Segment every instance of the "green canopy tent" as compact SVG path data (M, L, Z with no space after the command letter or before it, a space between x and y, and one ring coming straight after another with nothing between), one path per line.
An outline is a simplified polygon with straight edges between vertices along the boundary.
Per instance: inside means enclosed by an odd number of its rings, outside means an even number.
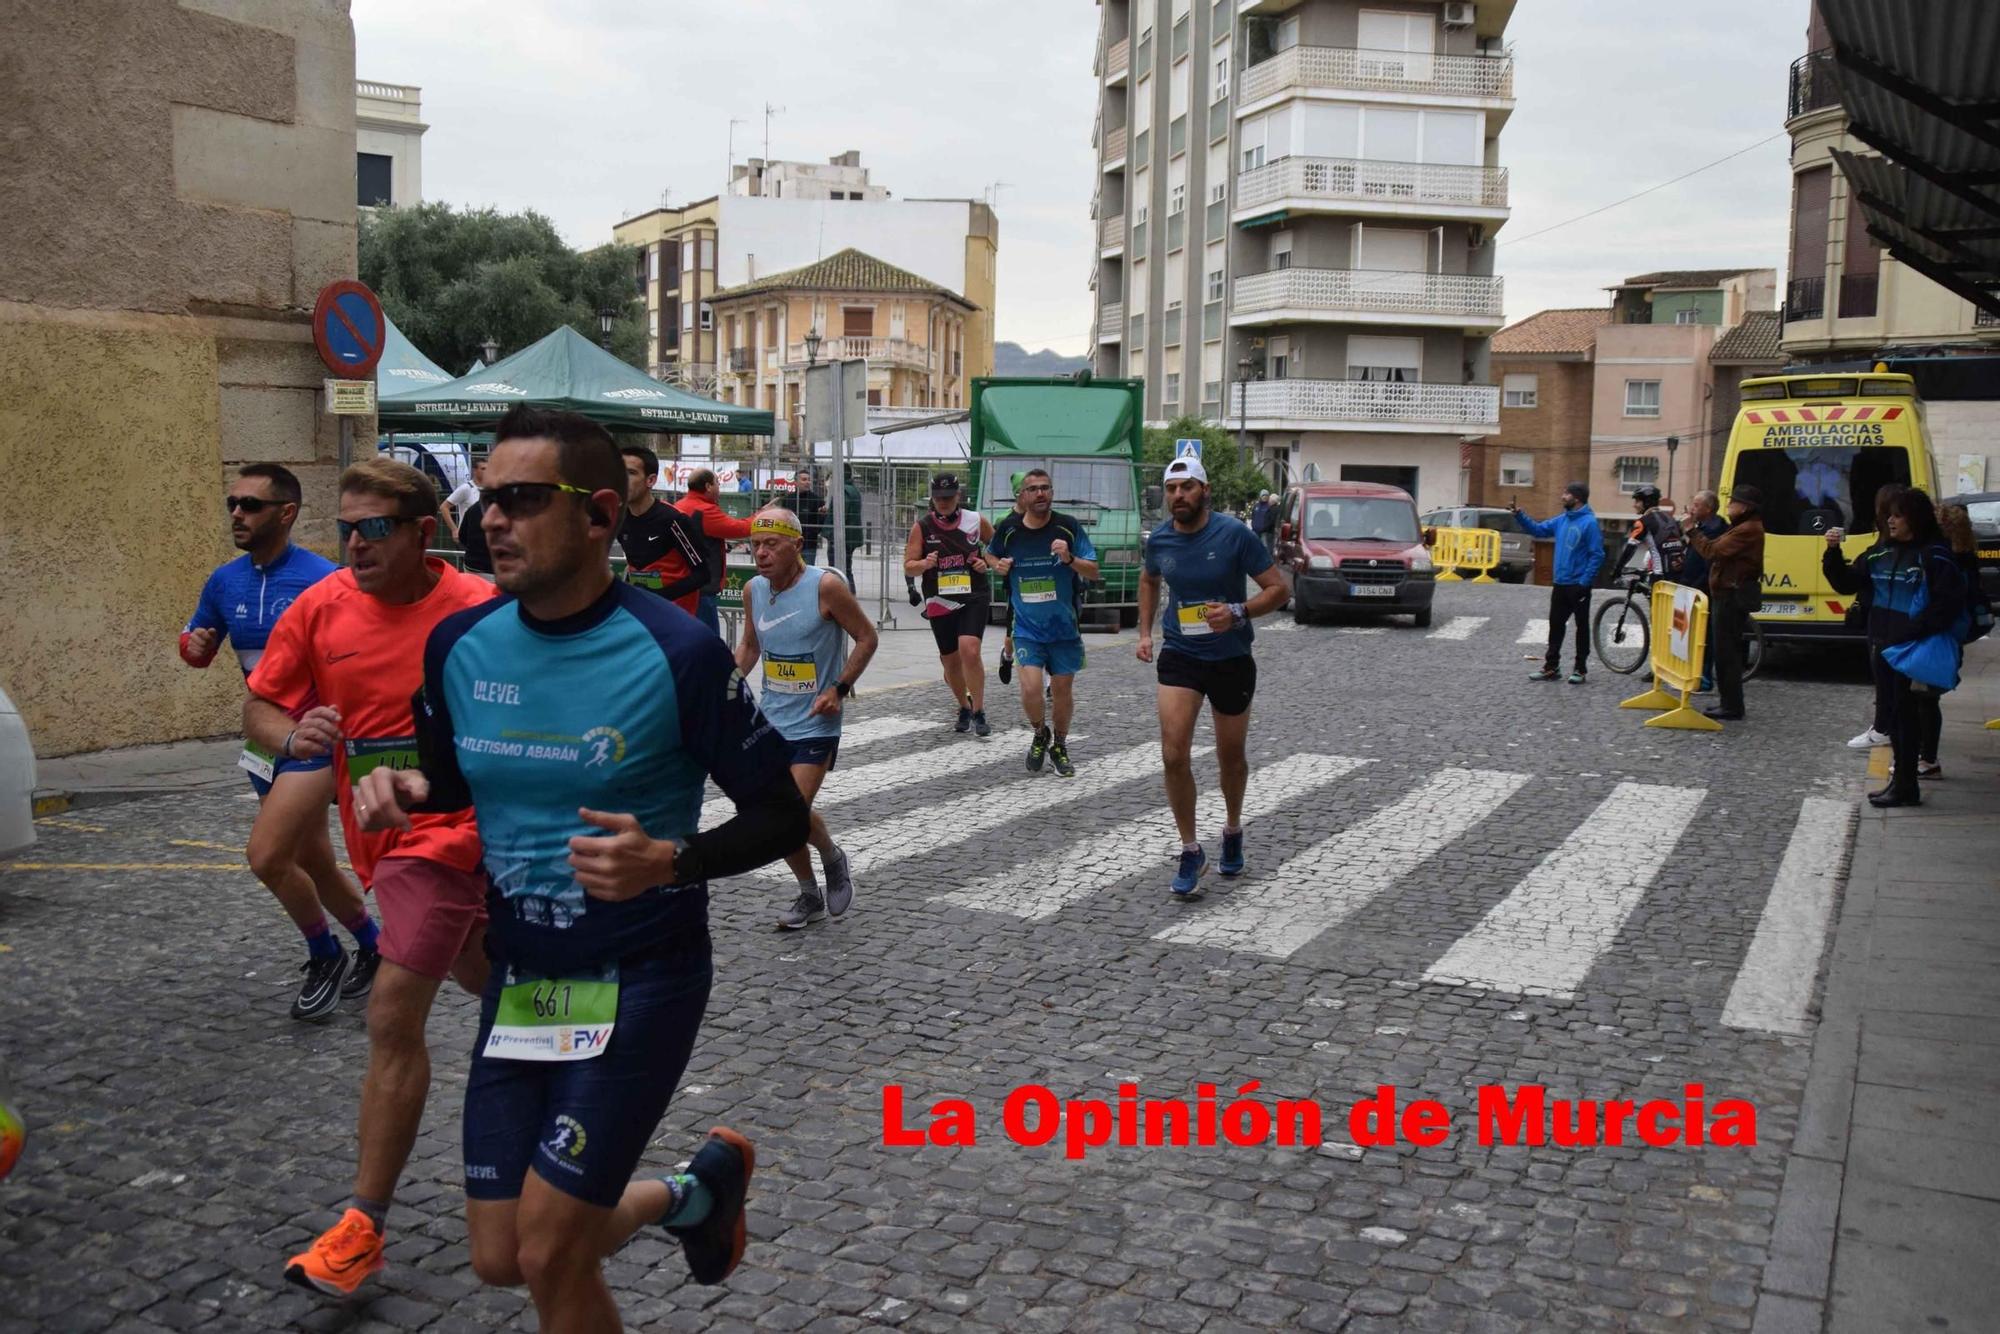
M653 379L609 354L565 325L528 348L452 382L380 402L382 425L400 428L488 427L516 403L577 412L617 431L714 435L770 435L775 427L772 412L708 400Z
M447 384L454 378L416 348L385 314L384 348L376 372L378 402Z

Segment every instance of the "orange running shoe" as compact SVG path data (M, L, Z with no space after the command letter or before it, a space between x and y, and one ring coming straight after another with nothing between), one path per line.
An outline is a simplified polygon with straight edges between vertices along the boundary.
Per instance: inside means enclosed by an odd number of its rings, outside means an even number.
M319 1237L307 1251L291 1259L286 1268L286 1279L301 1287L338 1297L350 1296L367 1277L385 1268L383 1240L366 1213L349 1207L339 1222Z

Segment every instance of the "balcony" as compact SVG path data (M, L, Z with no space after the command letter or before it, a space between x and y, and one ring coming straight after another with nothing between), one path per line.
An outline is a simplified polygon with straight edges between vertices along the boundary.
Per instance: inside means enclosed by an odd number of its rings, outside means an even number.
M1125 82L1128 74L1130 62L1130 41L1129 36L1110 46L1107 52L1105 62L1105 77L1107 83L1115 85Z
M1120 214L1102 220L1100 224L1100 241L1101 253L1106 256L1123 253L1126 236L1126 221L1124 215Z
M932 363L929 349L901 338L863 337L824 338L819 349L818 359L821 363L864 358L873 366L886 366L929 371ZM807 349L803 342L788 345L785 361L786 369L800 369L810 364Z
M1819 50L1801 57L1790 65L1786 121L1820 110L1841 105L1839 93L1832 76L1833 55L1830 50Z
M1486 103L1514 101L1512 55L1481 56L1444 55L1336 47L1292 47L1243 71L1238 88L1238 115L1269 99L1308 92L1405 94L1426 99L1466 99Z
M1230 419L1243 419L1250 430L1366 430L1390 432L1474 434L1498 430L1499 390L1496 386L1290 379L1231 385Z
M1110 131L1104 136L1103 149L1104 166L1106 170L1114 170L1123 167L1127 154L1128 131L1124 126Z
M1506 168L1400 162L1370 159L1286 157L1238 175L1234 218L1238 223L1272 211L1456 217L1504 220L1508 205L1508 176Z
M1102 306L1100 313L1098 339L1099 343L1114 343L1121 342L1123 338L1125 316L1123 303L1107 303Z
M1786 323L1823 318L1825 311L1825 277L1793 278L1787 285L1782 321Z
M1498 328L1502 323L1502 278L1495 276L1451 275L1401 271L1293 268L1248 276L1235 280L1230 324L1237 327L1308 321L1408 324L1458 328Z
M731 348L728 355L728 371L735 373L742 373L754 371L756 362L756 350L749 347Z

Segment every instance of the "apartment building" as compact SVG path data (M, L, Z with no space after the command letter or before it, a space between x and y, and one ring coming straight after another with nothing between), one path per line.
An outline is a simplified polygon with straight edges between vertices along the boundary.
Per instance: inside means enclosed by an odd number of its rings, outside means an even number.
M869 169L862 166L859 151L850 150L830 158L826 164L787 161L769 162L761 158L751 158L746 164L732 165L728 194L739 196L854 201L879 201L891 198L889 190L871 183Z
M717 269L720 199L713 196L683 206L658 208L614 226L614 239L638 249L641 285L647 305L649 374L705 396L714 395L717 365L712 311L707 304L718 288Z
M1501 44L1512 0L1100 0L1099 77L1095 366L1099 373L1144 376L1151 421L1193 413L1245 429L1276 481L1303 476L1394 482L1431 507L1460 500L1460 442L1495 430L1500 401L1487 364L1489 336L1504 323L1493 235L1508 216L1507 173L1499 162L1499 135L1514 105L1512 57Z
M1493 372L1501 392L1498 433L1470 451L1467 502L1495 507L1514 502L1534 516L1545 517L1559 509L1562 491L1572 481L1586 478L1589 466L1597 334L1612 319L1609 307L1547 309L1502 329L1492 336L1490 351Z
M355 85L356 200L358 207L408 206L421 202L422 137L429 127L422 119L420 87L357 79Z

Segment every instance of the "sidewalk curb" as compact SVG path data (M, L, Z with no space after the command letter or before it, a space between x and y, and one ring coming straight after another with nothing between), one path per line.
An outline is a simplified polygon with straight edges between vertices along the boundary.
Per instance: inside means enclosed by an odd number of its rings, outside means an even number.
M32 816L37 819L59 815L71 809L75 803L75 793L55 789L36 789L32 795Z

